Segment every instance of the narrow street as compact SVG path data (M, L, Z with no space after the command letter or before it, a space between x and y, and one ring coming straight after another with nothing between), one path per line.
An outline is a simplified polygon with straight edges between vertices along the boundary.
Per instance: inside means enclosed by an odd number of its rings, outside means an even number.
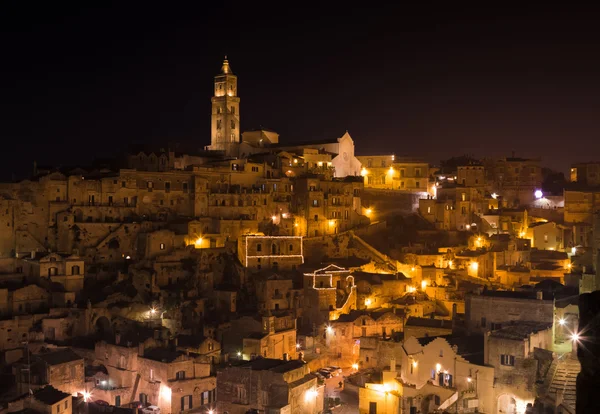
M358 413L358 392L357 388L351 385L345 386L342 388L338 387L340 381L344 382L344 376L348 376L354 371L351 368L343 369L343 373L338 376L325 380L325 398L334 398L339 397L341 402L341 406L332 409L332 412L338 414L353 414Z

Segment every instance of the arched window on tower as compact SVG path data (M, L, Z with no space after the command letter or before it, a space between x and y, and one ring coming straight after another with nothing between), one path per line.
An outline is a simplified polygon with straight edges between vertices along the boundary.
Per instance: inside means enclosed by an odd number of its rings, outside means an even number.
M217 130L220 130L221 128L221 120L217 120L217 124L216 126Z
M231 120L231 129L235 129L235 121L233 120Z

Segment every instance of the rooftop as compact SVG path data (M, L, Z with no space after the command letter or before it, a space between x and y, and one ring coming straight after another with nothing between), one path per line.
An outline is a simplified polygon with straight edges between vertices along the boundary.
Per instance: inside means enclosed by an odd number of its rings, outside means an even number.
M77 354L70 348L66 348L64 349L48 353L36 355L48 365L58 365L70 362L82 360L84 359Z
M405 281L409 279L402 273L388 274L370 273L361 271L352 273L355 279L355 282L361 281L365 281L371 284L381 284L385 281L395 281L393 280Z
M492 297L499 298L516 299L537 300L537 291L511 291L489 290L483 290L480 296ZM542 292L543 301L549 301L553 300L553 295L548 292Z
M417 338L417 339L422 346L425 346L437 338L444 338L452 347L456 346L457 354L459 355L471 363L478 365L484 365L484 335L442 335L444 336Z
M512 321L509 326L504 326L500 329L492 331L490 335L492 337L513 340L520 340L527 339L531 335L550 328L552 327L552 323L521 321Z
M185 354L181 351L175 351L165 348L156 348L152 348L144 350L144 358L154 360L160 362L170 363L174 361Z
M262 371L266 370L279 373L283 373L294 370L300 368L305 365L305 362L298 360L287 361L283 360L266 358L257 358L247 363L242 365L243 368L248 368L252 370L258 371Z
M48 405L52 405L58 403L71 395L63 392L51 386L47 386L39 390L34 393L34 398L43 403Z
M452 329L452 321L439 319L427 318L416 317L410 316L406 322L405 326L411 326L426 327L437 328Z

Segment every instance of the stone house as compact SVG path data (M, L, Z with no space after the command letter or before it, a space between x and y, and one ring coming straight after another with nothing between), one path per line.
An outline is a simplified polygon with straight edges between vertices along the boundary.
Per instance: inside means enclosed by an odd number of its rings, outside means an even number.
M81 393L85 388L84 360L68 347L63 349L57 350L30 356L29 364L26 356L18 363L14 364L13 371L17 382L17 386L21 393L26 393L30 387L35 390L49 385L61 391L70 394Z
M197 355L204 358L205 360L211 364L216 364L220 363L222 358L221 353L221 343L212 337L208 337L201 335L196 336L190 335L178 335L176 338L177 350Z
M256 295L258 302L258 308L260 312L297 309L301 306L299 291L294 289L294 284L292 278L287 278L279 274L272 273L270 274L259 274L254 279Z
M283 359L286 360L295 359L297 354L296 323L295 319L287 317L277 318L273 316L266 316L262 318L262 331L250 333L243 338L242 357L245 360L251 360L257 358Z
M231 414L243 414L253 410L258 410L275 414L290 414L294 413L315 414L322 412L324 401L324 386L318 386L316 375L310 373L308 366L303 361L297 360L289 361L259 358L248 362L244 365L228 367L218 371L217 376L218 387L217 404L217 413L227 412Z
M357 298L357 307L361 309L373 309L381 307L395 299L404 295L407 291L407 287L412 283L411 279L406 277L403 273L389 274L382 274L363 272L352 272L356 284Z
M533 321L553 324L554 318L554 301L551 294L539 291L492 291L488 290L478 294L467 294L465 298L465 316L467 329L471 332L483 332L496 329L512 321Z
M238 238L238 257L243 266L247 268L256 270L267 269L271 269L276 272L278 270L292 270L304 263L302 236L267 236L259 234L257 235L248 235Z
M531 247L543 250L562 250L564 247L564 227L553 222L538 222L529 224L526 234L526 236L531 242Z
M33 397L25 401L25 406L37 412L45 414L72 414L72 395L57 389L51 386L47 386L34 392Z
M485 364L494 368L494 398L497 405L496 412L523 412L528 403L533 403L537 395L536 382L545 375L540 375L538 362L534 356L534 348L551 349L553 336L552 323L520 321L514 323L508 324L499 329L487 333L486 342Z
M494 368L485 366L483 361L484 347L484 338L480 336L462 337L445 336L443 337L408 338L403 342L400 374L404 412L409 413L412 409L428 412L438 409L453 412L473 412L475 408L481 412L495 412L493 393L494 379Z
M44 256L31 258L25 258L23 261L23 271L27 276L29 280L39 283L40 279L58 283L63 286L66 292L78 292L83 289L85 270L85 264L84 259L76 255L61 255L54 252Z
M365 337L374 337L389 338L402 331L403 327L403 316L398 316L392 310L366 311L362 311L356 310L349 313L341 315L337 320L331 321L325 330L326 347L331 357L339 360L336 364L343 367L348 367L357 362L359 354L360 344L361 339Z

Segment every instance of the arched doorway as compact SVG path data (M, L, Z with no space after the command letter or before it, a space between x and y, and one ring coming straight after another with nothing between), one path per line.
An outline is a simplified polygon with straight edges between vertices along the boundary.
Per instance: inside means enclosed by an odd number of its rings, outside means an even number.
M512 395L504 394L498 398L498 413L507 414L517 414L516 407L516 400Z
M95 326L95 330L98 337L104 339L109 339L112 335L112 329L110 323L110 322L107 317L103 316L100 316L96 321Z

